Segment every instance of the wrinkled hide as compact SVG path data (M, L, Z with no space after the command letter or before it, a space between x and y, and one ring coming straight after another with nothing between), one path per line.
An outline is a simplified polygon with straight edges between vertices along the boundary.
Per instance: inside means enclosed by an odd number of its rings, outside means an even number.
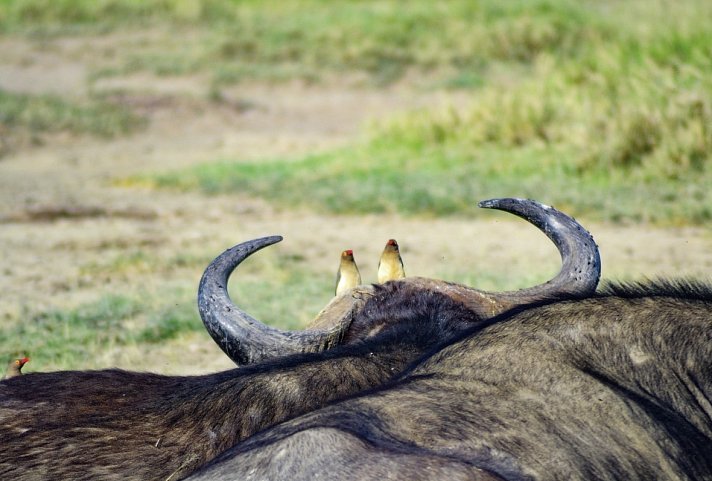
M191 480L406 480L468 479L473 480L712 480L712 290L708 285L659 285L609 288L606 293L584 300L555 303L504 315L488 326L467 331L460 338L420 362L386 386L302 416L257 435L228 451Z

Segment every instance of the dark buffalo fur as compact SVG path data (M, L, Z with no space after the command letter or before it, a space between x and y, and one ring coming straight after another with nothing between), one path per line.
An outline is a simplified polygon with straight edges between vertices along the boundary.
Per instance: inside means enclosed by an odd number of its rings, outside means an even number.
M631 298L668 297L678 299L686 299L696 301L712 302L712 285L695 279L657 279L644 282L607 282L602 285L597 295L602 297L609 296L613 296L625 298Z
M451 480L712 480L712 288L705 284L681 281L640 284L611 284L592 298L533 306L500 316L488 325L468 330L410 367L396 379L376 389L330 405L264 431L230 449L190 479L195 481L262 480Z
M174 480L181 479L237 442L265 428L325 405L329 402L379 385L401 372L406 365L431 347L480 321L473 313L441 294L416 292L395 283L380 288L353 322L345 345L323 353L299 355L207 376L173 377L116 370L96 371L74 371L30 374L0 382L0 480Z

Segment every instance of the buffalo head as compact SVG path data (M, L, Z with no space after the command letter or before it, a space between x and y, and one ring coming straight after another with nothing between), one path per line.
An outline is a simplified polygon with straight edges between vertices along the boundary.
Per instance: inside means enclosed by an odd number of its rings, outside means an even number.
M228 295L227 284L230 274L242 261L258 250L282 240L281 236L270 236L246 242L229 249L215 259L205 270L199 286L198 301L200 315L210 335L229 357L239 365L248 364L298 353L323 351L356 339L348 334L353 320L362 309L367 300L374 296L374 286L358 286L336 297L318 314L312 328L304 331L284 331L265 325L234 304ZM562 268L554 278L540 285L512 292L487 292L464 285L440 280L416 277L407 278L396 281L408 289L439 292L464 305L483 319L488 319L513 308L558 296L583 297L594 292L598 283L601 265L597 247L591 235L572 218L550 207L531 200L506 198L481 201L479 207L503 210L523 218L537 227L549 237L559 250L562 260Z

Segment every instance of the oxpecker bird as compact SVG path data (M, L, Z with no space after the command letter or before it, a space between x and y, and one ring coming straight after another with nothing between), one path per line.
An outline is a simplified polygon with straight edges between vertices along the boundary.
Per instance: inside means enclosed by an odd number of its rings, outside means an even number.
M353 251L349 249L342 252L341 255L339 268L336 277L336 284L335 295L339 295L345 291L361 284L361 278L359 270L354 260Z
M384 283L390 280L397 280L405 277L405 274L402 260L399 252L399 248L396 240L390 239L387 243L381 256L378 267L378 283Z
M21 370L24 365L30 360L27 356L22 358L13 360L8 366L6 372L4 379L8 379L14 377L19 376L22 374Z

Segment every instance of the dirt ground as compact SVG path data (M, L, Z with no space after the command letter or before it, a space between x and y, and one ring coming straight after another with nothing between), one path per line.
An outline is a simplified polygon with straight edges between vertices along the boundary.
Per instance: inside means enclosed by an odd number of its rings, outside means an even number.
M114 180L135 173L161 172L224 158L258 159L312 152L358 141L364 121L415 108L449 101L451 93L422 91L402 85L382 89L343 87L337 82L315 86L296 82L278 85L240 85L224 92L224 102L208 100L206 82L202 77L158 78L143 73L91 83L95 91L120 89L123 101L150 120L146 129L131 135L110 140L64 135L49 136L41 146L24 147L0 159L0 323L17 322L24 309L76 306L105 292L121 292L168 282L167 275L199 279L200 271L138 272L128 276L94 276L84 268L137 245L151 256L169 256L184 253L216 254L238 242L261 235L282 234L286 240L277 248L301 254L326 275L332 275L341 249L351 247L363 258L376 261L385 240L394 236L402 246L410 275L436 276L454 265L471 265L474 270L497 272L505 266L513 272L512 288L519 287L515 274L535 265L544 265L553 272L559 267L556 252L536 229L502 213L490 213L476 219L420 219L373 215L362 217L316 215L307 211L278 210L263 201L238 194L210 197L197 193L172 192L120 186ZM601 249L604 278L636 279L664 275L708 276L712 267L712 232L706 228L663 229L646 226L621 226L591 223L579 218L594 235ZM13 92L52 93L74 97L87 96L92 55L82 55L91 39L65 40L53 46L0 38L0 88ZM110 352L97 363L106 366L136 367L162 372L204 372L232 365L205 335L193 335L156 347L152 357L163 361L148 367L141 362L146 352Z

